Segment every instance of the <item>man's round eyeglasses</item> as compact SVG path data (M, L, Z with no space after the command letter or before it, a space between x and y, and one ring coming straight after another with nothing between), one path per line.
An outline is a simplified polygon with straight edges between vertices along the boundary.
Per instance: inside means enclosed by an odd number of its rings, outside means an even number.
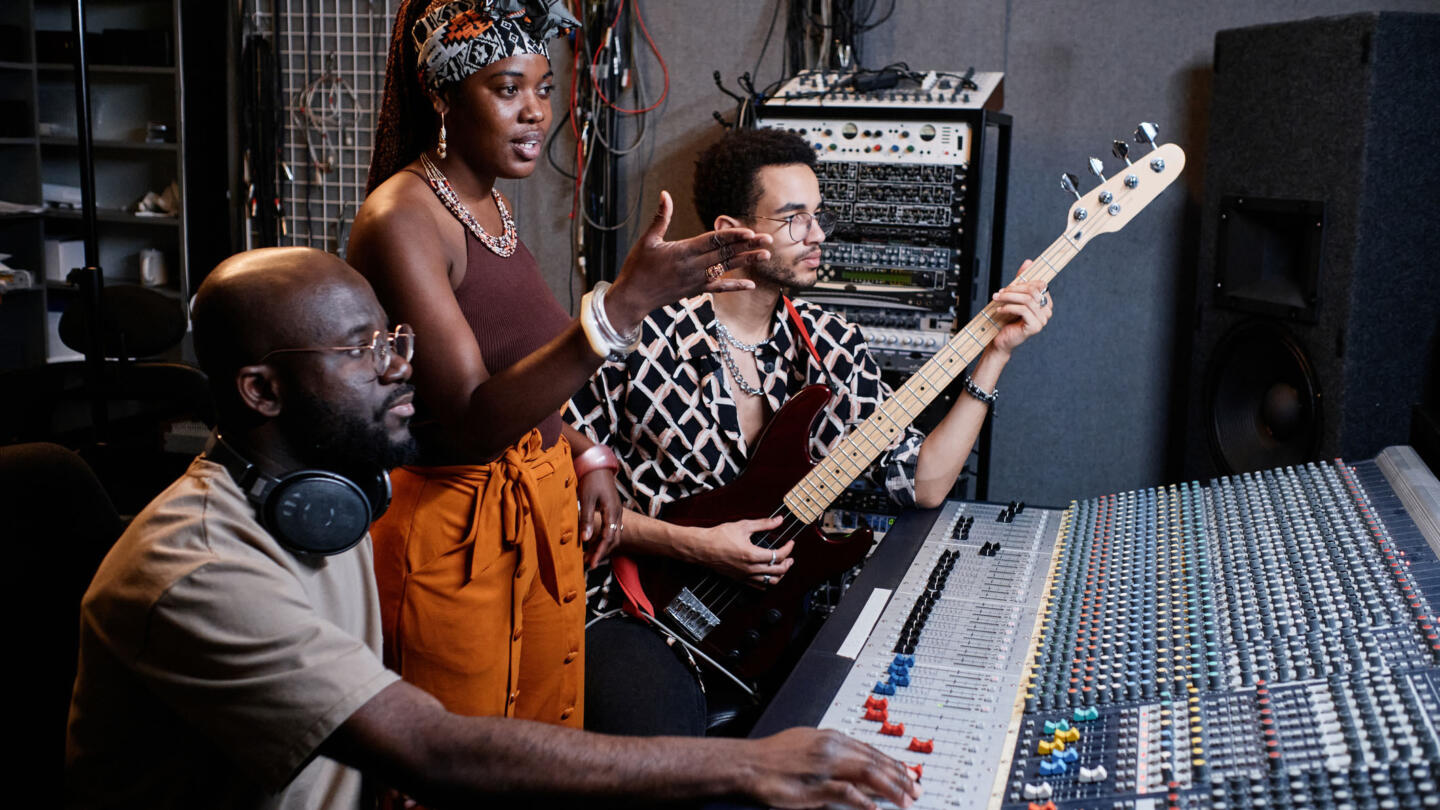
M376 374L383 375L390 367L393 357L398 356L408 362L413 357L415 337L413 329L407 324L398 324L393 332L387 333L382 330L377 330L373 333L371 343L366 345L327 347L303 347L276 349L266 354L260 362L264 362L275 354L306 352L348 352L358 356L367 351L371 354Z
M811 235L812 227L817 225L826 237L830 236L838 223L838 218L835 213L827 209L823 209L814 213L804 212L799 212L783 218L756 216L760 219L786 223L790 238L797 242L803 242Z

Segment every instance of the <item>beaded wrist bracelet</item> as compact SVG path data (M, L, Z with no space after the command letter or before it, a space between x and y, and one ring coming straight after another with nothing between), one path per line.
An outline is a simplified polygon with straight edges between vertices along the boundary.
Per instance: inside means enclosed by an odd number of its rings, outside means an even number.
M973 381L969 373L966 373L963 379L963 384L967 394L991 408L992 414L998 394L998 387L988 393L979 388Z

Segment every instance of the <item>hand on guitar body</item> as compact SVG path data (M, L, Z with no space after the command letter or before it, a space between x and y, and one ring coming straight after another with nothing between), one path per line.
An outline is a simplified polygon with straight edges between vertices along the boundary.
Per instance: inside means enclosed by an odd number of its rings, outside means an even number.
M755 545L752 535L778 528L784 520L780 517L732 521L709 527L685 526L625 510L624 530L616 547L620 552L663 556L706 567L730 578L760 588L777 583L793 565L790 555L794 545L791 541L772 549Z
M789 557L795 542L789 541L773 549L756 545L752 539L752 535L778 528L784 520L779 517L734 521L707 528L694 528L682 529L689 537L681 549L682 559L703 565L728 577L762 588L777 583L795 562Z

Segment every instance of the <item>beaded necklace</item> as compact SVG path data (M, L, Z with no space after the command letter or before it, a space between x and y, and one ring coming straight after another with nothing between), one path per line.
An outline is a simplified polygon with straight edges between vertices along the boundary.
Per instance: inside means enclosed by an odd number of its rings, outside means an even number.
M449 211L488 249L503 258L512 256L518 244L515 223L500 193L493 188L491 192L503 224L503 234L497 237L488 234L457 195L441 170L422 152L420 156L427 175L427 181L436 195Z

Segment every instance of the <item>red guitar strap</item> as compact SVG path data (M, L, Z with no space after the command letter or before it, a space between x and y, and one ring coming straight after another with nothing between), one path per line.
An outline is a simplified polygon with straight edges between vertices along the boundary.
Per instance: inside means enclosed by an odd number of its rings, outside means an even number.
M782 296L790 318L798 330L803 341L820 368L824 370L825 366L808 333L796 309L788 296Z
M612 573L617 584L626 598L623 606L626 613L633 616L643 614L653 617L655 613L653 606L646 595L640 582L637 565L632 558L620 554L611 558Z
M625 611L631 615L645 614L653 617L655 614L653 606L646 595L640 582L637 565L633 559L620 554L611 559L612 573L617 584L626 598L624 607ZM791 320L808 350L822 371L827 370L797 310L787 296L782 297Z

